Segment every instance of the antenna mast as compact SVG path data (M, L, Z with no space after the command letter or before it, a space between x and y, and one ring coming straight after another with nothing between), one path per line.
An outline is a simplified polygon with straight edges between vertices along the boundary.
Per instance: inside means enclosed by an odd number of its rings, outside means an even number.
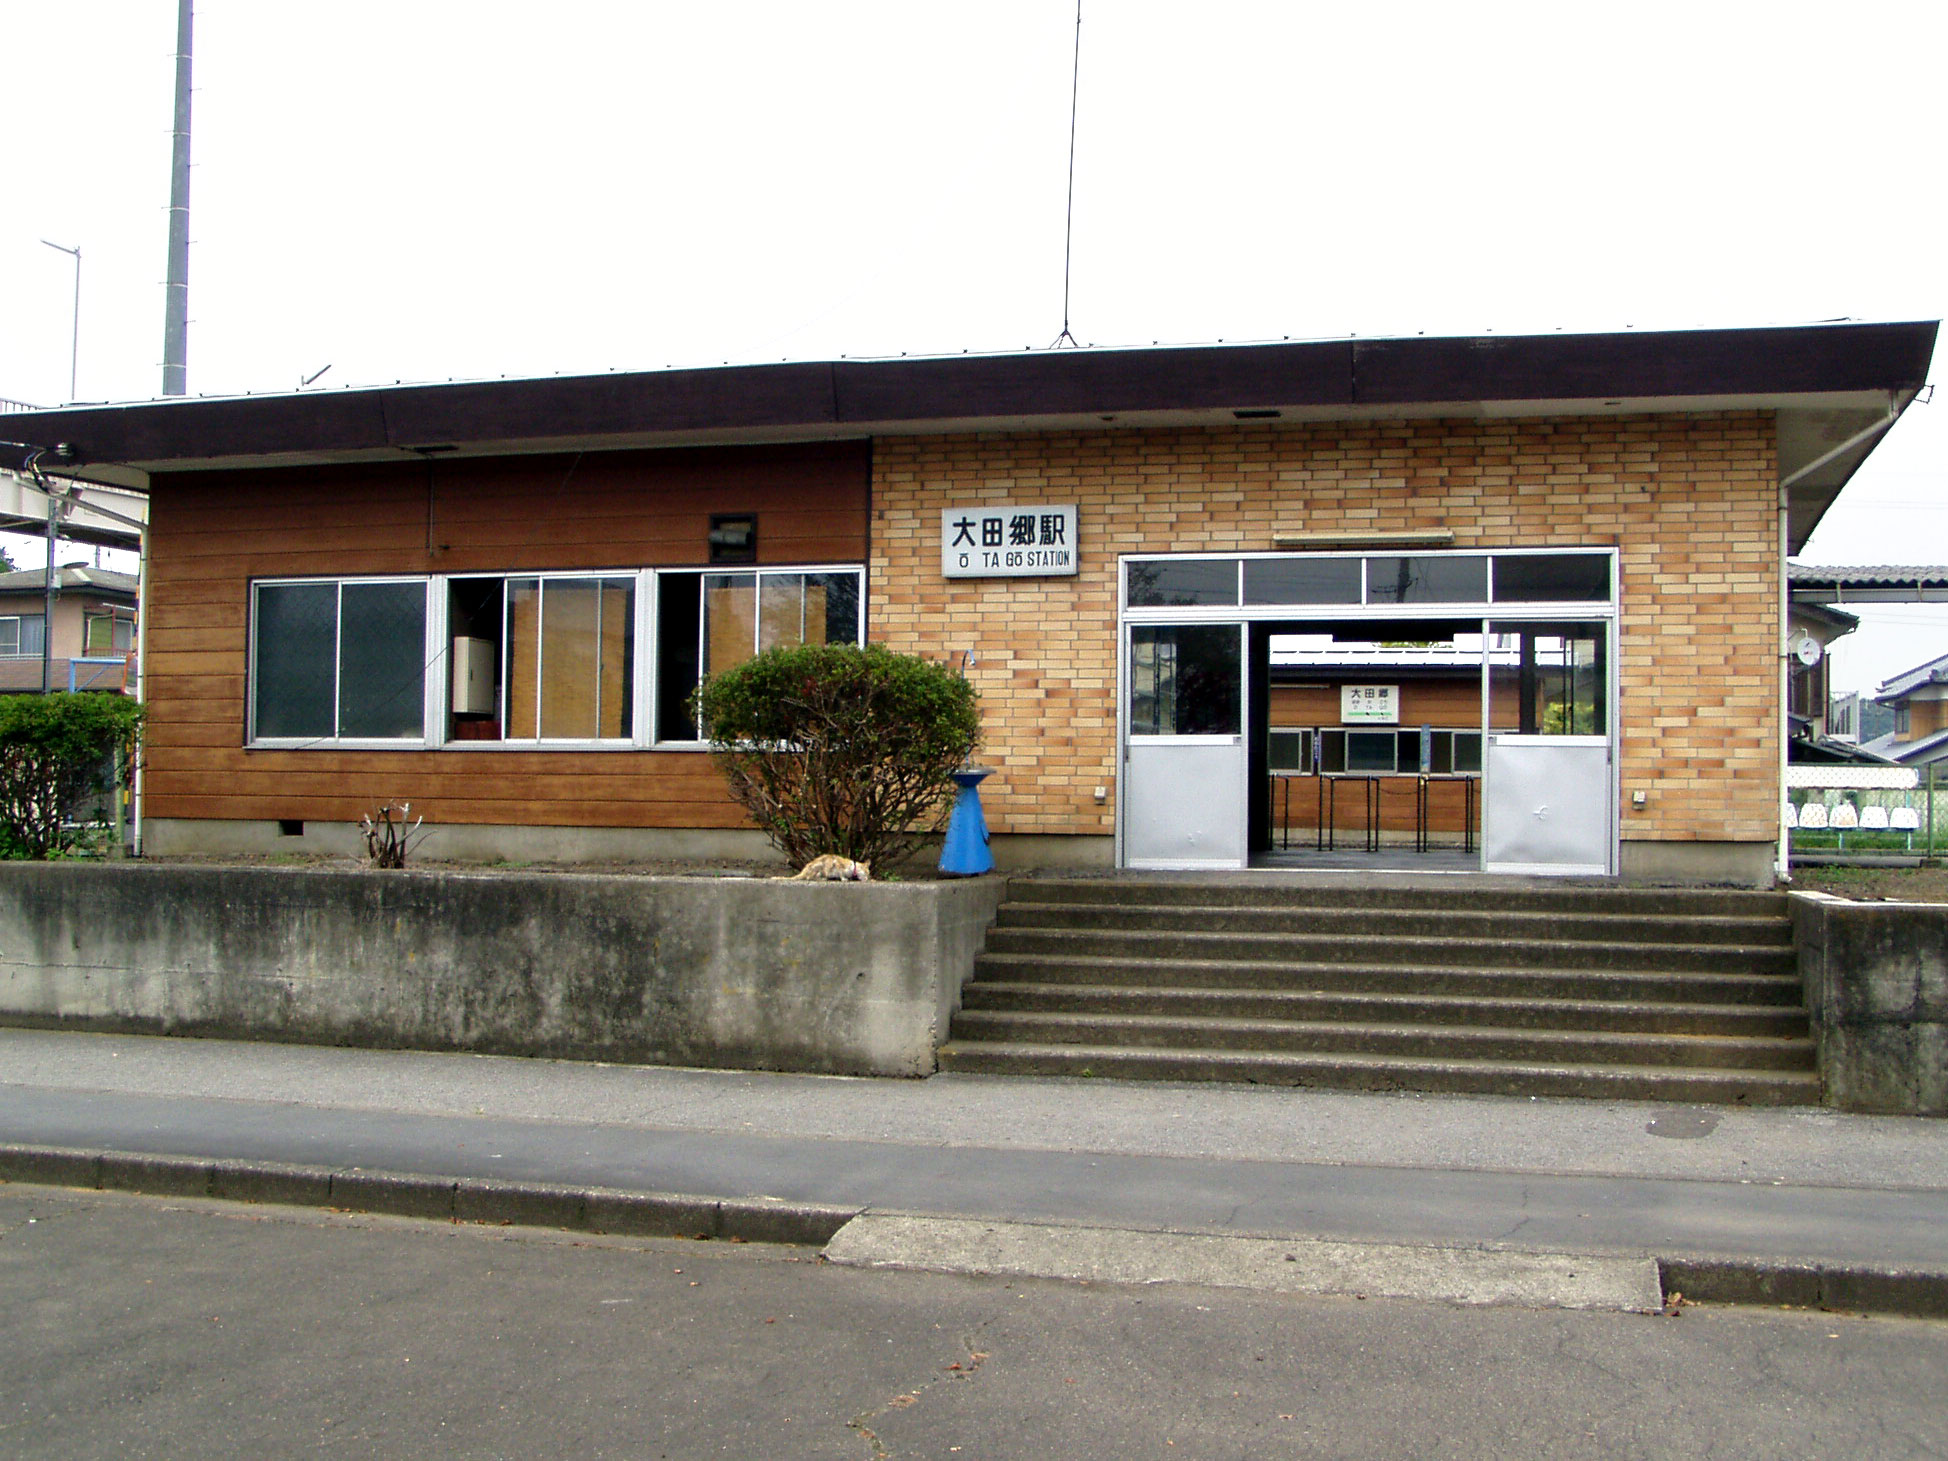
M1073 192L1075 169L1077 107L1079 95L1079 63L1081 32L1081 0L1077 0L1072 89L1071 128L1069 141L1068 182L1065 230L1064 275L1062 330L1050 348L1079 346L1070 329L1070 287L1073 223Z

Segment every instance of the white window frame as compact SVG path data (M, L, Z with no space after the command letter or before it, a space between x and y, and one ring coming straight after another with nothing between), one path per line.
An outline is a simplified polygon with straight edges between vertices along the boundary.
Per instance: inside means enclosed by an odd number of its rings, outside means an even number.
M0 624L10 623L14 625L14 638L15 648L11 650L0 650L0 658L11 659L42 658L45 648L25 649L20 647L22 639L21 626L29 622L41 623L43 630L43 645L45 645L46 621L44 614L22 614L0 615Z
M706 580L716 577L749 576L759 579L756 590L760 607L762 603L762 578L766 576L801 576L850 573L857 577L855 644L862 645L866 642L866 567L858 563L803 565L709 565L655 570L657 603L661 598L661 579L666 576L694 576L698 578L699 610L696 661L700 686L707 647L708 626L703 613L702 597ZM700 736L687 739L661 737L650 743L658 750L695 753L709 751L709 742ZM753 648L755 653L761 644L762 608L754 618ZM660 672L660 666L652 666L652 673Z
M1511 620L1573 616L1588 619L1613 617L1622 600L1621 555L1613 546L1570 545L1546 548L1479 546L1460 548L1412 548L1314 552L1254 551L1126 554L1119 558L1118 583L1119 618L1126 623L1178 623L1339 618L1351 613L1377 623L1389 618L1413 619L1429 617ZM1245 561L1292 558L1362 560L1360 598L1333 602L1260 604L1244 602ZM1441 557L1488 559L1482 600L1419 600L1403 603L1372 602L1366 560L1378 558ZM1495 558L1606 557L1610 562L1610 597L1602 600L1496 600ZM1184 563L1195 561L1225 563L1235 566L1235 588L1230 602L1191 605L1135 605L1130 602L1132 569L1151 562Z
M1267 727L1266 765L1271 776L1288 776L1309 775L1314 762L1314 741L1319 731L1316 727L1273 724ZM1300 765L1295 768L1280 767L1273 764L1274 759L1269 738L1280 735L1291 735L1301 737L1301 748Z
M84 610L83 619L82 650L83 656L99 653L104 655L127 654L134 648L135 617L132 610L105 607L97 610ZM109 639L111 644L108 649L97 652L88 643L90 626L103 621L110 623ZM115 628L121 625L127 625L129 643L119 648L114 646Z
M642 678L653 666L654 652L644 636L653 629L653 605L645 605L645 597L652 592L653 570L637 568L604 570L542 570L459 573L437 576L443 624L439 705L428 721L439 733L433 744L440 749L457 749L472 752L555 750L639 750L649 745L643 719L646 709ZM451 584L457 580L498 580L503 588L499 675L502 688L508 683L510 671L506 584L527 579L543 585L539 625L545 618L546 584L551 581L600 581L631 579L634 591L632 611L635 646L631 661L630 735L621 737L509 737L503 723L501 739L490 741L462 741L449 738L451 683L451 637L445 633L445 619L450 607ZM538 732L541 678L538 664L536 682L537 704L535 722ZM537 650L543 635L537 628ZM504 694L496 704L505 707Z
M861 562L796 565L711 565L558 570L517 568L436 574L312 575L269 576L249 580L245 701L245 746L252 749L431 750L479 753L553 751L642 751L708 752L707 741L653 740L657 694L657 608L664 574L697 575L700 597L703 578L726 575L775 575L852 574L858 583L855 643L866 643L868 567ZM522 581L631 579L634 583L634 652L632 657L631 734L625 738L505 738L489 741L462 741L449 738L452 662L449 628L451 587L456 580ZM327 584L341 588L344 584L417 583L425 587L424 696L420 734L394 738L352 737L259 737L256 728L259 588ZM501 647L501 683L506 684L507 634L503 620ZM333 724L338 722L338 666L334 663ZM700 620L697 664L702 665L704 647Z
M262 588L327 584L339 589L335 627L333 674L333 727L337 725L340 711L343 589L346 585L413 583L423 585L427 593L422 644L423 686L429 686L437 671L435 655L444 663L445 649L434 640L432 580L428 575L395 574L387 575L323 575L257 578L249 582L248 647L246 689L246 747L269 749L300 749L314 747L337 749L403 749L427 745L428 718L423 698L421 733L398 737L286 736L258 736L256 724L258 669L258 591Z

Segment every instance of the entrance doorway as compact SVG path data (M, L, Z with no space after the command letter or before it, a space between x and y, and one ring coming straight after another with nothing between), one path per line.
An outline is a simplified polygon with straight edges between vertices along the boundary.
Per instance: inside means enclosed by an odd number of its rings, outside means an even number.
M1290 554L1125 559L1122 629L1118 862L1132 868L1342 867L1603 875L1616 870L1614 553L1605 551L1414 555Z
M1255 701L1263 721L1251 821L1253 865L1300 868L1396 867L1446 871L1474 870L1478 866L1482 826L1484 637L1480 620L1393 621L1377 631L1371 620L1253 624L1254 658L1262 688Z
M1124 798L1125 864L1137 868L1237 868L1248 856L1244 809L1249 763L1245 731L1244 624L1135 624L1128 630Z

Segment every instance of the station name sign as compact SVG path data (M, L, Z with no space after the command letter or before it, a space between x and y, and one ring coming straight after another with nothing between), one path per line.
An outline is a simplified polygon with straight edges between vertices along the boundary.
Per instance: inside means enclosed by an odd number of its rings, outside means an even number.
M1399 720L1398 685L1354 685L1341 685L1341 724L1397 724Z
M941 517L941 572L948 578L1071 576L1078 573L1077 533L1078 511L1074 504L1053 506L1008 505L942 509Z

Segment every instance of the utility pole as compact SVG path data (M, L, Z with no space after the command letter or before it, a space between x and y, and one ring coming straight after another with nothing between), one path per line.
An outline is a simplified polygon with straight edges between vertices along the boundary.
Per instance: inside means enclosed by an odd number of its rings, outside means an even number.
M178 0L179 8L176 65L162 394L168 396L186 395L186 355L187 351L191 85L192 30L192 0Z
M71 348L71 370L70 389L67 400L72 405L77 398L79 306L79 294L81 278L81 250L79 246L71 248L43 239L44 245L72 256L75 262L75 274L73 296L73 318Z
M43 646L42 653L42 695L52 692L52 644L58 582L57 556L59 503L50 484L36 473L38 483L47 496L46 536L45 543L47 558L44 582Z

